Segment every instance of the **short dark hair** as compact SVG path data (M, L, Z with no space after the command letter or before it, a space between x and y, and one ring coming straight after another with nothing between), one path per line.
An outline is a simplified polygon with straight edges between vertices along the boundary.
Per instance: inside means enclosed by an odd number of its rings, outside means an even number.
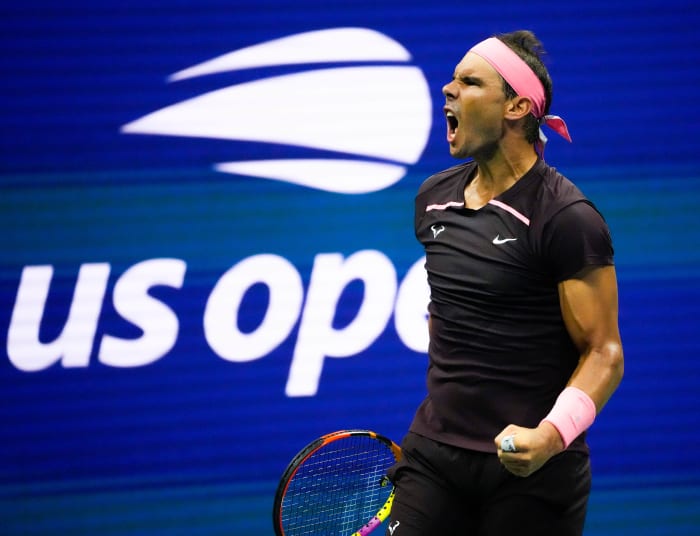
M518 55L530 68L542 83L545 94L544 114L548 113L551 105L552 95L552 82L548 71L541 58L546 52L542 44L532 31L526 30L520 30L512 32L494 35ZM534 144L539 138L540 121L530 113L525 119L524 128L526 140ZM504 80L504 92L508 100L518 95L513 88Z

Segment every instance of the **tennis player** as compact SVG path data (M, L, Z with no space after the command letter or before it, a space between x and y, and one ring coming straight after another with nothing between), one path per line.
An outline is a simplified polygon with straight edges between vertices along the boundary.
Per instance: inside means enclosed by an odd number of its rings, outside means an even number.
M403 443L403 459L389 471L398 490L386 532L387 536L565 536L582 534L591 482L589 455L584 433L616 389L623 375L623 352L618 326L617 286L610 232L601 214L573 183L543 161L544 139L540 127L547 126L570 141L565 121L549 114L553 85L540 56L543 46L531 31L519 31L486 39L467 52L444 87L447 139L452 157L471 160L429 177L420 188L415 202L415 231L426 252L426 268L431 291L429 361L426 398L420 405Z

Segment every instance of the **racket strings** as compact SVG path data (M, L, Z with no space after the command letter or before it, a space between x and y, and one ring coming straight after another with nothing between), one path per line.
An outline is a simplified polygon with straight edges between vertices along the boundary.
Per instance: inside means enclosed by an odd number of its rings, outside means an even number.
M282 522L286 536L309 535L349 535L369 520L385 502L391 490L384 480L387 469L395 462L394 457L388 446L374 439L363 436L351 436L325 444L305 459L290 482L283 501Z

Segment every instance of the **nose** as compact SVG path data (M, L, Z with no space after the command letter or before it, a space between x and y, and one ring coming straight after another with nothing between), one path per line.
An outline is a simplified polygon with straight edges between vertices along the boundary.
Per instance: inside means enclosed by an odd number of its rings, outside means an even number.
M449 100L450 99L454 99L455 97L455 93L453 83L454 85L454 80L453 80L443 86L442 91L443 95Z

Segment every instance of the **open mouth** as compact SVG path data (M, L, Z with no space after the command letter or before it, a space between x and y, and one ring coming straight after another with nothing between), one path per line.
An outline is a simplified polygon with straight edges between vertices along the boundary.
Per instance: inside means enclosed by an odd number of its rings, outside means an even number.
M451 142L454 138L458 129L458 120L454 113L450 111L446 111L445 115L447 122L447 139Z

